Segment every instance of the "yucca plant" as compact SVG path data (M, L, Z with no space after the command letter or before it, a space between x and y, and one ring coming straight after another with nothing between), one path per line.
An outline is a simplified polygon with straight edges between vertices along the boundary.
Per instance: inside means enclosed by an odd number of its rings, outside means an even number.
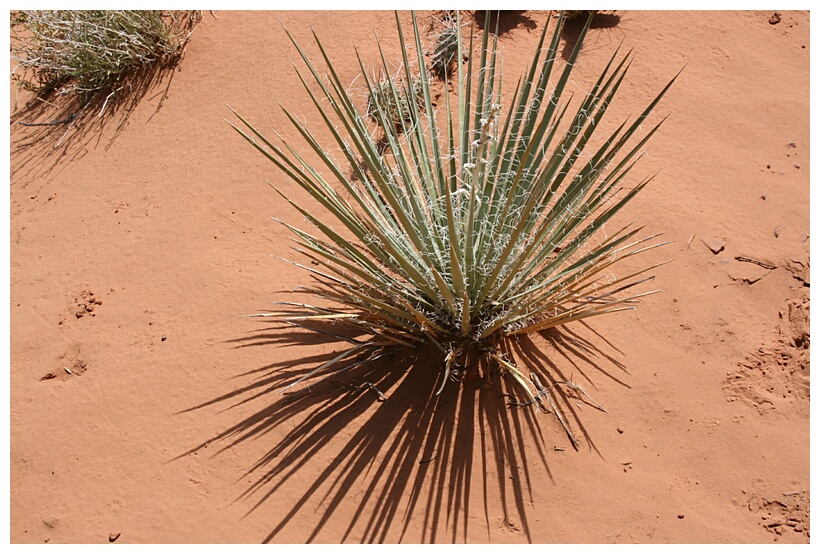
M318 283L302 290L322 300L314 303L282 302L280 311L252 314L310 328L329 321L358 333L342 337L350 346L329 361L295 379L286 388L366 363L394 348L434 347L442 353L438 389L467 375L521 390L528 400L513 403L555 408L552 397L558 385L586 394L580 386L526 371L510 354L509 341L518 335L539 332L582 319L634 308L634 301L655 291L622 294L652 278L644 275L660 263L613 278L613 264L660 246L631 225L599 232L651 179L644 179L628 190L622 190L642 148L661 123L627 145L668 90L670 82L632 123L622 123L594 149L588 147L626 74L631 57L614 54L597 81L571 111L566 91L589 21L564 67L558 67L558 51L564 16L560 16L545 50L546 27L527 71L510 96L503 94L495 37L485 28L479 58L464 60L459 22L456 98L446 94L443 109L434 108L430 81L423 70L419 76L424 104L398 101L406 91L394 86L392 103L373 95L376 87L359 57L364 84L374 101L372 112L384 128L387 147L381 149L318 37L314 35L328 73L325 77L291 37L310 75L298 75L345 161L335 159L295 113L283 111L322 165L314 168L291 143L273 143L235 112L243 126L233 126L243 137L324 207L338 221L331 223L325 214L305 209L274 188L317 229L313 232L290 226L301 251L314 265L297 264L313 275ZM413 47L408 47L397 15L404 81L413 83L412 67L423 67L421 37L413 15ZM401 106L404 121L412 122L402 134L393 128L389 105ZM384 73L388 73L386 54L380 50ZM576 444L558 409L554 411Z

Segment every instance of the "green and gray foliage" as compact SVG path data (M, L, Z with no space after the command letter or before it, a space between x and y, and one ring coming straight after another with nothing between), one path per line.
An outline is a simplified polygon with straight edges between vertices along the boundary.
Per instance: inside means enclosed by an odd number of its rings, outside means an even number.
M15 66L11 75L20 87L42 94L57 90L62 93L84 93L113 90L131 73L150 64L171 60L179 56L201 17L201 11L60 10L54 11L13 11L11 18L11 58Z
M579 102L569 102L567 84L590 22L584 27L566 64L558 63L563 16L558 21L546 46L546 28L528 70L511 95L503 95L495 37L485 28L479 57L458 64L454 99L445 93L444 108L434 107L428 75L413 76L410 67L424 67L420 34L414 16L412 46L408 48L397 16L405 83L420 79L423 103L400 101L408 92L397 86L391 91L392 101L380 99L360 57L361 76L375 104L369 110L384 129L387 148L380 148L320 40L316 40L328 73L323 75L294 40L309 74L299 76L345 161L335 159L296 113L283 111L322 165L313 168L292 144L272 142L237 114L243 126L234 128L294 182L306 190L335 220L332 224L325 213L312 212L283 197L316 228L314 232L291 227L299 248L315 265L303 266L319 283L304 291L321 300L315 303L284 302L281 311L255 315L307 327L320 322L348 326L360 335L332 360L295 379L288 387L353 367L394 348L436 347L442 354L438 390L473 370L482 378L521 390L532 404L553 407L553 388L560 384L585 394L576 384L554 382L522 369L509 354L508 342L517 335L537 332L587 318L633 308L636 299L657 291L634 293L630 289L653 278L645 276L655 265L615 277L611 272L616 263L660 246L631 225L600 232L651 179L623 190L641 149L661 124L639 133L671 82L632 123L624 122L593 149L589 145L624 78L632 58L616 53ZM391 106L401 106L406 132L395 131ZM460 25L456 24L459 60L463 59ZM383 72L388 75L388 63L382 52Z
M369 93L366 114L380 125L383 120L379 116L379 110L383 111L387 115L386 121L391 123L393 129L400 133L405 131L405 125L412 124L412 117L413 111L408 104L414 103L417 110L423 107L424 99L420 77L414 77L409 81L410 85L398 77L388 77L375 83Z
M453 24L446 24L445 28L436 36L435 45L431 62L431 68L434 74L443 79L449 78L448 77L460 50L459 45L461 38L460 30Z

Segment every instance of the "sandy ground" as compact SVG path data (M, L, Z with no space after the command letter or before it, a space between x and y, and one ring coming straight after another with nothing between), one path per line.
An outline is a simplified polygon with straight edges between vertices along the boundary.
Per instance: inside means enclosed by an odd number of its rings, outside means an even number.
M534 339L524 356L583 385L608 413L573 400L571 423L582 443L576 452L552 415L507 409L491 390L449 387L436 410L428 398L433 376L428 358L392 360L378 369L388 403L341 389L322 389L306 403L281 406L276 389L291 370L311 367L340 346L309 337L277 333L242 315L266 309L305 281L305 274L275 258L289 255L288 232L270 217L303 223L262 180L267 177L300 202L307 198L229 129L227 103L264 130L273 127L294 138L276 101L318 123L287 59L295 55L277 19L315 56L309 28L315 29L351 83L356 73L352 42L374 63L376 29L388 56L398 55L392 12L253 13L207 12L174 76L159 76L136 106L55 144L64 130L12 125L10 201L10 539L16 543L149 543L368 542L808 543L810 530L809 397L809 13L787 12L773 25L770 12L620 12L589 32L573 84L582 91L620 42L637 53L611 120L636 114L671 77L686 66L652 121L670 114L636 170L639 176L661 172L625 212L673 243L646 259L673 261L655 271L662 293L648 298L635 310L568 327L569 341ZM507 73L517 77L531 54L549 13L532 11L508 18L499 42Z

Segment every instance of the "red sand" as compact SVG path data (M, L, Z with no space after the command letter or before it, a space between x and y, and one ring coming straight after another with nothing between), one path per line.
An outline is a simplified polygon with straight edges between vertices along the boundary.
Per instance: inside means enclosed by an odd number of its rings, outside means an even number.
M351 82L357 73L351 43L373 60L376 29L389 56L398 53L392 12L206 13L173 79L153 88L117 129L117 120L83 139L68 140L69 155L59 159L41 147L18 148L36 129L12 125L10 255L11 372L10 439L11 541L16 543L197 542L625 542L808 543L809 539L809 13L783 11L780 23L770 24L771 12L625 12L616 26L591 30L577 66L576 87L587 85L620 41L637 54L610 121L635 113L681 68L686 68L654 116L670 115L636 169L639 176L662 172L626 209L626 215L674 242L646 259L673 261L655 271L662 293L648 298L635 310L568 327L598 355L536 341L541 361L581 383L608 413L578 402L573 424L582 446L575 452L552 414L508 410L489 392L466 386L462 403L452 385L436 413L422 402L429 368L422 361L396 379L383 404L367 391L356 396L326 389L300 410L274 409L281 366L330 353L335 346L309 341L287 347L259 321L240 317L266 308L306 281L305 273L274 258L289 255L289 234L269 216L303 224L263 181L267 177L300 202L306 197L229 129L226 102L265 131L273 126L294 137L275 101L319 123L287 59L296 55L277 19L315 56L309 29L314 28ZM516 77L532 53L548 12L525 12L500 39L506 74ZM737 256L776 265L771 271ZM395 368L412 366L400 359L388 362ZM449 447L433 444L440 431ZM541 443L529 430L536 420Z

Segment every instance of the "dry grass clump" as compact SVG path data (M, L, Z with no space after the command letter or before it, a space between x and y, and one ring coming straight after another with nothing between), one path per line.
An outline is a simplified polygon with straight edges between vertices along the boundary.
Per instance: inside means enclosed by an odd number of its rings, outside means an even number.
M460 35L458 30L454 24L448 24L436 37L435 48L432 55L431 69L439 78L444 79L449 76L455 60L458 58L459 52Z
M567 10L563 12L564 17L567 22L571 22L582 21L587 18L591 15L593 16L596 14L596 10Z
M182 53L193 31L201 19L201 11L56 10L15 11L11 17L11 57L15 65L10 76L22 88L43 95L53 92L67 94L111 92L121 86L132 73L152 64L174 62Z
M368 100L366 110L366 115L381 125L390 124L397 132L404 132L414 120L414 112L411 103L418 109L423 105L424 100L420 77L414 76L409 79L400 79L396 77L391 77L375 82L368 94Z

